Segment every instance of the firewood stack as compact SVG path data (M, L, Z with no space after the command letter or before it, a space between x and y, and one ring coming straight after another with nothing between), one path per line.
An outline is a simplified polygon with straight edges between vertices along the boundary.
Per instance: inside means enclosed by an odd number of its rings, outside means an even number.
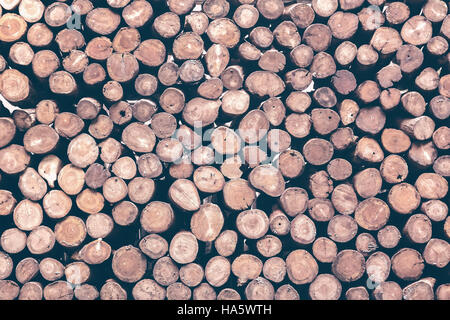
M450 299L450 220L448 213L450 82L450 19L448 3L440 0L393 2L381 0L204 0L121 0L91 1L0 0L0 164L0 299L177 299Z

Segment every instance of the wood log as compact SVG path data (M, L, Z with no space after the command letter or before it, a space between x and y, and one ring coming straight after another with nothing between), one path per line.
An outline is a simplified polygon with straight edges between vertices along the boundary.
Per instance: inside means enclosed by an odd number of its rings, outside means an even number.
M41 50L36 53L33 57L32 62L32 68L35 75L40 78L47 78L60 67L60 63L59 59L53 51L47 50Z
M122 281L129 283L133 283L139 281L144 275L146 271L147 267L147 262L145 257L139 249L132 246L124 246L115 251L113 255L112 262L112 268L115 276Z
M27 234L17 228L11 228L4 231L1 235L0 241L2 249L7 253L11 254L15 254L21 252L26 247L27 241Z
M39 264L39 269L40 273L45 280L50 281L55 281L61 278L64 274L64 268L65 268L63 264L57 260L52 258L44 258Z

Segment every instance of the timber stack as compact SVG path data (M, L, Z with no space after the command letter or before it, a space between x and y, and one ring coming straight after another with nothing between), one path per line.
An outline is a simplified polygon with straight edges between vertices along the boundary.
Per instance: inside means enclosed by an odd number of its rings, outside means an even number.
M448 185L450 174L450 50L450 18L448 2L437 0L392 1L378 0L157 0L153 1L135 0L0 0L0 213L0 299L40 300L149 299L293 300L364 299L449 299L450 226Z

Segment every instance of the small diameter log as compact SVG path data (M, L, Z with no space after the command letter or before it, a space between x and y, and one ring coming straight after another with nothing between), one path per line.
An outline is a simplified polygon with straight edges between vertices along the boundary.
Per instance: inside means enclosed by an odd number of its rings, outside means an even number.
M87 234L86 226L83 220L77 217L73 216L68 216L62 221L57 223L54 230L56 241L60 244L65 247L76 247L80 245L84 240Z
M9 255L3 252L0 252L0 280L3 280L9 277L12 272L14 267L13 262L13 261Z
M332 264L332 270L334 275L340 280L344 282L351 282L360 279L363 275L366 268L365 260L362 254L354 250L343 250L338 253L335 259Z
M342 286L338 279L334 276L330 274L319 274L314 280L311 284L309 288L309 294L312 300L338 300L341 295L342 290Z
M157 88L158 82L157 78L150 74L144 74L139 74L135 80L134 86L137 93L142 96L150 96L154 94L156 92Z
M37 227L42 223L43 217L43 211L41 206L39 203L33 202L27 199L20 201L17 205L14 210L13 217L15 225L20 229L24 231L30 231Z
M250 239L259 239L267 233L269 226L269 220L265 212L261 210L257 209L252 209L250 210L242 211L238 216L236 220L236 225L240 233L246 237Z
M288 284L284 284L278 288L275 294L275 300L300 300L300 298L298 292L292 286Z
M98 139L104 139L108 137L111 133L113 129L114 125L114 124L111 118L105 115L100 114L100 115L91 122L88 129L90 135L95 138ZM129 109L125 109L124 114L125 112L125 117L123 118L129 118L129 113L130 115ZM120 110L118 107L116 110L119 115L120 115ZM121 119L119 116L118 120L120 121ZM114 113L111 112L113 117Z
M203 12L193 11L188 15L186 16L185 21L185 25L191 29L194 32L200 35L202 35L206 32L209 22L208 16Z
M136 220L139 213L137 206L133 203L129 201L121 201L113 207L112 214L115 223L122 226L127 226L133 224Z
M158 259L165 255L168 251L169 246L167 241L165 239L160 236L156 234L150 234L145 237L139 242L139 247L143 253L153 259Z
M408 150L411 145L411 141L407 135L402 131L395 129L387 128L383 130L381 137L381 141L384 148L388 151L392 153L402 153Z
M46 180L50 188L54 188L55 181L57 180L59 172L61 171L62 167L62 161L57 156L53 155L47 155L49 156L45 156L39 163L38 168L39 175Z
M345 243L350 241L355 237L357 233L358 225L356 221L352 217L348 215L336 215L329 221L327 229L327 233L331 240L341 243Z
M11 47L9 53L9 58L10 58L12 62L18 65L25 66L29 65L32 61L34 55L34 51L33 50L28 43L22 42L16 42Z
M47 300L72 300L74 295L73 288L71 284L65 281L56 281L49 284L44 287L44 299Z
M0 23L0 40L6 42L14 42L20 39L25 33L27 29L27 24L23 17L14 13L6 13L0 17Z
M162 165L159 159L155 154L151 153L147 153L139 157L137 162L138 168L140 175L146 178L154 178L159 176L162 172Z
M189 287L194 287L200 284L204 277L204 272L202 267L198 264L194 263L190 263L182 266L179 271L179 276L182 283Z
M166 231L172 224L174 220L174 214L173 210L169 204L164 202L157 201L153 201L148 204L143 210L141 214L140 221L142 227L145 231L150 232L160 233Z
M225 230L217 237L214 243L214 245L216 249L219 254L225 257L227 257L233 254L236 248L237 243L238 239L238 236L236 232L232 230Z
M217 295L213 287L211 286L207 283L203 283L196 287L193 291L193 299L196 300L215 300L217 299Z
M326 263L331 263L335 258L337 254L337 247L335 243L331 240L325 237L320 237L315 240L312 247L312 251L314 256L319 262Z
M362 198L368 198L376 196L380 192L383 180L380 173L378 169L372 168L367 169L363 170L354 175L353 180L353 184L356 191Z
M307 207L308 199L308 195L305 189L296 187L292 187L285 190L281 195L279 200L284 212L288 215L292 217L305 212Z
M120 201L124 199L127 195L128 191L127 186L124 180L119 177L111 177L107 179L103 185L102 190L103 195L105 199L106 200L111 203L115 203Z
M340 158L335 158L328 163L327 167L327 171L331 178L335 180L340 181L344 180L350 177L352 173L352 167L351 163L344 159Z
M388 197L388 201L392 208L399 213L404 214L408 214L412 212L417 209L420 204L420 199L421 199L420 195L414 186L407 183L399 183L401 184L394 185L389 192Z
M242 254L236 258L231 266L231 270L238 279L238 285L242 285L246 283L250 280L256 279L261 273L263 269L263 264L261 260L255 256L250 254Z
M90 269L88 265L83 262L74 262L67 265L64 271L67 282L72 285L79 285L89 280L90 276Z
M47 191L47 186L44 180L33 168L28 168L20 175L18 185L20 190L24 196L24 197L33 201L37 201L41 200Z
M50 281L55 281L61 278L64 274L64 265L56 259L47 257L47 258L42 259L40 263L39 264L39 269L40 273L45 280Z
M364 44L358 48L356 57L357 59L358 65L362 71L363 70L369 69L372 67L377 63L379 56L378 52L371 46L367 44Z
M390 258L387 254L378 251L370 255L366 262L366 272L370 281L378 284L386 281L389 276L391 268L391 263Z
M408 175L408 165L404 159L397 155L390 155L384 159L380 167L380 171L381 175L386 182L391 183L399 183L405 180Z
M166 291L166 295L168 300L190 300L191 296L191 289L183 284L179 282L177 282L168 286Z
M161 37L166 38L171 38L175 36L179 33L181 26L180 20L179 16L171 12L167 12L156 17L153 23L153 28Z
M28 235L27 242L27 247L30 252L35 255L42 254L46 253L52 250L55 244L55 235L53 231L49 227L45 226L40 226L32 230L33 231Z
M112 268L114 273L116 277L122 281L129 283L133 283L139 281L144 275L146 271L147 267L147 262L145 257L140 250L132 246L124 246L115 251L113 255L112 262Z
M295 284L304 284L311 283L316 277L318 273L318 265L316 261L311 254L306 251L301 249L298 249L293 251L287 256L286 261L287 273L290 280Z
M413 249L407 248L403 248L396 253L391 259L392 269L395 274L400 278L404 280L413 281L419 279L423 272L424 266L424 261L421 254L417 251Z
M448 208L447 204L440 200L430 200L422 203L421 207L421 211L427 215L432 221L444 221L447 216L448 212Z
M318 171L309 177L309 187L314 197L319 198L327 198L329 194L333 191L333 183L329 176L327 172L323 170L319 171Z
M386 281L384 282L383 282L374 289L373 295L376 300L402 300L403 296L402 290L399 284L395 282L391 281Z
M338 150L342 150L346 149L352 145L354 144L354 143L357 139L354 134L352 129L348 127L344 128L340 128L338 129L333 133L331 134L330 139L332 143L333 146Z
M77 30L73 29L63 29L56 35L55 40L61 52L69 53L73 50L82 49L85 45L85 39L82 33Z
M27 242L27 234L17 228L11 228L4 231L1 236L0 241L1 246L3 250L7 253L13 254L21 252L26 246Z
M54 124L55 129L58 134L63 137L68 138L72 138L80 133L84 126L84 122L80 117L75 114L68 112L62 112L57 115Z
M102 194L98 192L94 191L90 189L85 189L77 195L76 200L77 207L82 211L91 214L98 213L103 209L104 205L104 198Z
M397 227L396 227L392 225L388 225L383 228L379 230L377 234L377 238L378 242L382 247L390 249L396 247L398 244L401 238L401 234Z
M169 250L170 255L177 263L184 264L190 263L194 261L197 255L198 251L198 243L195 235L189 232L178 232L172 239L170 243Z
M427 243L431 239L432 233L432 227L430 219L426 215L422 214L413 214L408 220L405 225L403 229L403 233L409 238L411 242L416 243Z
M448 177L450 176L449 163L450 157L445 155L443 155L436 159L434 164L433 165L433 170L438 174L444 177Z
M183 120L188 124L194 127L203 127L209 125L214 122L217 118L220 105L220 101L216 100L208 100L201 98L197 97L187 102L182 114Z
M12 116L13 119L17 129L22 132L27 130L37 123L36 122L35 109L17 109L13 111Z
M330 142L326 140L317 138L313 138L308 141L303 147L303 153L305 160L313 165L322 165L330 161L333 155L333 148Z
M248 300L274 300L275 291L273 285L266 279L262 277L258 277L250 282L247 286L245 290L245 295Z
M282 243L280 239L275 236L271 235L269 235L257 241L257 246L256 246L259 253L265 257L272 257L280 253L282 248Z
M15 144L12 144L7 147L0 150L0 168L4 173L9 174L15 174L24 171L27 167L30 161L30 156L23 147Z
M0 92L4 97L7 100L13 103L23 101L29 98L33 90L30 83L29 79L26 75L15 69L6 69L1 73L0 78ZM1 19L6 16L3 16Z
M412 145L408 153L408 158L416 165L421 168L431 166L437 158L437 150L432 142L416 142L412 144Z
M353 188L350 184L340 184L334 188L331 197L331 201L334 207L339 213L344 214L352 214L355 210L358 204L358 200L355 192Z
M200 210L192 215L190 224L192 232L198 240L207 242L215 240L219 234L222 229L224 222L223 214L218 206L214 204L205 204L200 207Z
M82 189L85 182L85 172L81 169L69 164L60 169L57 180L58 180L58 184L65 193L69 195L75 195L81 192Z
M20 292L18 298L20 300L42 300L43 296L43 289L41 284L37 282L28 282L24 284L20 290Z
M295 150L284 150L280 155L278 159L278 167L282 175L287 178L294 178L300 176L303 171L305 166L305 162L303 157L299 151Z
M170 186L169 191L169 197L173 203L182 209L188 211L194 211L199 209L200 205L200 200L197 188L192 181L185 179L178 179Z
M434 238L429 240L423 252L424 259L427 264L435 266L439 268L445 268L450 261L449 249L450 251L449 243L441 239Z
M89 236L95 239L100 238L106 238L111 232L113 230L114 222L111 217L105 214L101 213L98 213L87 216L89 217L86 220L86 226L87 232Z
M239 294L236 290L229 288L225 288L220 291L217 296L217 300L241 300L241 298Z
M115 30L116 30L119 25L120 21L120 16L107 8L96 8L88 13L86 17L86 25L93 31L98 34L102 35L106 35L110 34Z
M404 41L412 45L422 45L427 43L431 39L432 35L432 24L426 17L422 16L413 16L405 22L401 30L401 36Z
M111 252L111 248L109 244L105 242L100 239L97 239L85 245L78 253L77 257L83 261L88 264L100 264L107 260L110 256Z
M378 248L376 240L371 234L367 233L362 233L357 236L355 243L355 246L357 250L365 256L367 256Z
M16 299L19 294L20 289L18 285L14 281L10 280L0 280L0 299L3 300L12 300Z
M77 300L94 300L98 299L99 295L98 289L93 286L88 284L83 284L81 285L76 287L74 291L74 295Z
M56 118L56 117L59 112L59 108L56 102L53 100L44 99L39 102L36 106L35 113L36 111L36 120L41 123L44 124L49 125L53 123Z
M112 279L108 279L104 285L102 287L100 291L100 299L103 300L126 300L127 298L127 292L121 287L122 286ZM141 280L138 284L142 282Z
M447 180L438 174L434 173L423 173L418 177L416 181L415 186L421 197L427 199L440 199L445 197L448 192L448 184Z
M138 282L137 282L132 291L132 295L135 300L163 300L166 295L166 290L153 280L149 279L144 279ZM126 291L122 289L125 296L123 296L119 299L125 300L127 299L126 295Z
M437 288L435 293L436 295L436 299L439 300L448 300L450 295L450 286L449 286L446 284L442 284Z
M177 281L179 277L179 270L177 266L169 256L165 256L157 260L153 267L153 277L158 284L165 286L167 286Z
M352 287L354 288L349 288L346 292L345 297L346 295L346 300L369 300L369 293L368 293L366 288L364 287Z
M338 46L335 51L334 56L335 60L342 66L346 66L353 62L356 57L358 50L358 49L355 44L349 41L345 41L338 45Z
M384 158L384 153L377 141L371 138L367 137L362 137L358 142L355 151L355 155L359 158L364 161L378 163L376 162L381 162Z
M30 45L37 47L44 47L48 46L53 39L53 32L48 28L46 24L38 22L39 23L35 23L28 29L27 36L27 40Z
M205 267L205 278L212 287L218 287L222 286L227 282L229 277L231 273L231 265L228 259L224 257L220 256L215 256L208 261Z
M433 278L425 278L406 286L403 290L403 296L404 300L435 300L434 296L433 287L436 280Z

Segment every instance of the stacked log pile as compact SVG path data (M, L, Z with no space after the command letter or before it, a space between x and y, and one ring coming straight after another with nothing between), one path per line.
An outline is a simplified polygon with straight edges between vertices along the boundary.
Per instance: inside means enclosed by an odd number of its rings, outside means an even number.
M0 0L0 179L0 299L45 300L142 299L247 299L251 300L340 299L450 299L450 220L448 213L450 83L450 16L447 3L440 0L407 0L403 2L379 0L202 0L91 0Z

